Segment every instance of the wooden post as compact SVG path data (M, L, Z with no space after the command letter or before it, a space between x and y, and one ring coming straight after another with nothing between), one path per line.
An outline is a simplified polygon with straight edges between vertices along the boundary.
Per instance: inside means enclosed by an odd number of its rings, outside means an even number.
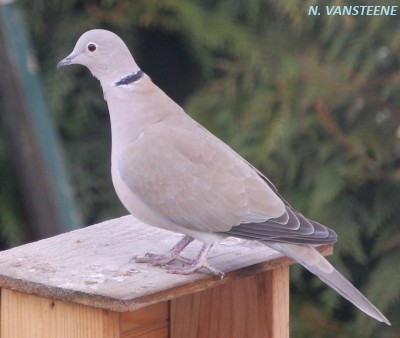
M143 225L131 216L130 215L5 251L0 253L1 320L0 325L1 338L156 338L227 337L231 338L264 337L282 338L289 337L289 259L260 244L236 239L227 239L209 253L209 260L212 265L226 273L225 278L211 276L205 271L186 276L169 274L164 269L128 262L133 255L144 255L148 251L165 251L179 239L180 235ZM189 257L194 257L201 243L195 243L183 253ZM332 253L332 245L318 248L324 254Z

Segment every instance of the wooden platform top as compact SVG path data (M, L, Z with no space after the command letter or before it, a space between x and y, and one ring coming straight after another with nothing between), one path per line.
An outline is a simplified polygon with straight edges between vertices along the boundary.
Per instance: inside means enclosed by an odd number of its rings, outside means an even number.
M142 255L148 252L163 253L170 249L182 236L174 233L142 224L130 215L119 218L1 252L0 253L0 287L45 297L117 311L132 311L145 306L209 288L229 281L233 279L272 269L276 267L291 264L291 260L260 243L233 238L229 238L212 248L208 256L210 263L216 268L226 273L223 279L210 275L206 269L190 275L177 275L168 273L163 268L128 262L133 256ZM202 245L198 241L190 245L183 253L185 257L194 258ZM333 249L332 245L318 248L325 255L331 254Z

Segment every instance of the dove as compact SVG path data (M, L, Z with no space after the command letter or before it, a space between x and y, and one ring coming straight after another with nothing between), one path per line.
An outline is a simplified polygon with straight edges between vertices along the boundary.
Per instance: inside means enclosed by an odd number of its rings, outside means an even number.
M214 244L229 236L260 242L297 261L365 313L379 321L391 325L384 315L316 250L315 246L337 242L336 233L327 227L304 216L283 199L269 179L231 148L186 114L184 110L170 98L140 69L123 40L111 31L95 29L86 32L79 38L72 52L57 64L58 68L74 64L84 65L99 80L108 106L111 128L111 176L116 193L124 206L135 217L146 224L180 233L185 236L166 254L149 254L134 259L138 262L167 266L172 260L181 260L186 263L181 268L171 267L171 272L186 274L205 268L216 274L222 274L208 263L207 254ZM191 261L179 255L195 239L204 243L197 257Z

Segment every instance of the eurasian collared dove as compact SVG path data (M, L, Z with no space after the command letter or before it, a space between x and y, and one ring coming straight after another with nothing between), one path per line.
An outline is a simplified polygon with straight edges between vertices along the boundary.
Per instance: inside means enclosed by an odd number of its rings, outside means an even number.
M337 238L335 232L326 227L303 216L283 200L272 183L260 172L228 146L188 116L181 107L172 100L138 67L125 43L112 32L96 29L84 33L78 40L72 53L58 63L58 67L79 64L86 66L100 81L110 113L112 137L112 179L117 195L130 213L147 224L185 234L182 240L165 255L150 254L136 260L157 265L166 264L172 260L180 258L179 253L195 238L204 243L198 257L176 273L191 273L205 266L214 273L219 273L206 262L206 255L213 244L228 236L257 240L297 261L367 314L380 321L390 324L384 315L324 258L313 246L320 244L335 242Z

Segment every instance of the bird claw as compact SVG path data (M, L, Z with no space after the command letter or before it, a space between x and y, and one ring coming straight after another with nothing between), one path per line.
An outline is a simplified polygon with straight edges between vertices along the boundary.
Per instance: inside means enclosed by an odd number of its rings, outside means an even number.
M224 278L224 273L216 269L209 265L206 259L206 256L212 245L203 244L202 248L195 259L191 260L181 256L180 254L185 247L194 239L189 236L185 236L168 252L163 255L151 253L144 254L146 256L136 256L131 259L130 262L142 263L146 263L153 266L160 266L165 269L170 273L186 275L193 273L202 268L209 270L214 276L220 276L221 279ZM175 264L169 264L175 261L179 261L185 264L182 266L178 266Z
M201 262L196 261L198 260L192 260L191 263L181 267L169 265L162 266L168 271L166 272L174 274L188 275L193 273L201 269L202 268L204 268L210 271L214 276L219 276L221 280L225 276L224 272L218 270L214 268L207 263Z
M191 242L193 241L193 238L189 236L184 236L172 249L165 254L161 254L147 253L143 256L136 256L131 259L130 262L135 261L133 262L140 263L147 263L154 266L162 266L167 264L175 260L181 261L185 263L190 263L190 260L180 256L180 254L185 247Z
M149 263L147 264L158 266L156 265L161 265L163 264L163 260L167 258L163 255L159 255L152 253L147 253L143 256L134 256L130 261L130 262L143 263Z
M147 253L143 256L136 256L131 259L130 262L143 263L148 263L149 265L156 266L165 266L175 260L182 262L186 264L190 264L191 262L192 261L179 255L178 256L174 256L167 254L164 255L152 253Z

